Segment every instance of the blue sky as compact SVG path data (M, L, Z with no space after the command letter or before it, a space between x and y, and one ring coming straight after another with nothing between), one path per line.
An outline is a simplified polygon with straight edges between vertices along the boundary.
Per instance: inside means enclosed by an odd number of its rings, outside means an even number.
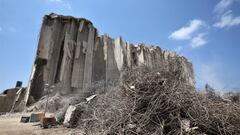
M203 88L205 83L208 83L214 87L223 90L240 91L240 44L240 0L146 0L122 0L120 1L106 0L16 0L0 0L0 91L10 87L14 87L17 80L23 80L25 87L28 81L37 46L40 28L43 16L52 12L60 14L71 15L77 17L83 17L91 20L98 29L100 34L108 33L112 37L122 36L125 41L129 41L133 43L145 43L151 45L158 45L164 49L175 51L179 54L188 58L194 65L195 74L197 83L196 88Z

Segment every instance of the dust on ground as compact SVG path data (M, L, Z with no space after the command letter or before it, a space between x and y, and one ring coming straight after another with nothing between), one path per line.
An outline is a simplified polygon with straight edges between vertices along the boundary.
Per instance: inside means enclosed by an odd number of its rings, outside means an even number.
M69 131L69 129L62 127L55 128L43 129L38 125L37 124L39 123L20 123L21 115L10 115L8 116L0 116L0 134L3 135L67 135Z

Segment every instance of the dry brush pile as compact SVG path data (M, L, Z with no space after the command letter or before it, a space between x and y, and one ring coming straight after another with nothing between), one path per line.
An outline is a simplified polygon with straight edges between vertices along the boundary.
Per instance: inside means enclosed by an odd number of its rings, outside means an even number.
M145 67L140 67L133 70L126 70L123 79L124 81L117 87L110 89L104 94L98 96L98 98L87 106L85 106L85 110L79 121L79 128L85 131L86 134L120 135L186 135L184 134L197 135L203 134L212 135L240 135L240 104L228 103L218 98L209 97L204 94L198 93L195 88L185 83L182 76L182 70L178 63L178 60L173 60L169 69L161 69L151 70Z

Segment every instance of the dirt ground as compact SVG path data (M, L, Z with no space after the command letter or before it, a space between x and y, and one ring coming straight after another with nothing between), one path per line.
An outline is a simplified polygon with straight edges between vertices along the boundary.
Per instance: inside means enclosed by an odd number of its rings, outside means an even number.
M39 123L20 123L20 119L21 117L20 115L18 116L0 116L0 135L68 135L69 129L62 127L55 128L45 129L40 128L40 126L35 126Z

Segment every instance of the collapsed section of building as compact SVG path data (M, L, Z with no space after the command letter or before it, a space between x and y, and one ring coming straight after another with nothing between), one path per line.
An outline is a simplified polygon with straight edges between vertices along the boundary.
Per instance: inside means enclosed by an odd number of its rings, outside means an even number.
M171 59L178 58L179 62L179 68L182 68L183 72L183 80L190 85L194 86L194 78L192 64L185 58L175 54L177 53L163 50L157 46L147 46L143 44L133 44L123 41L122 38L118 38L114 39L109 37L107 34L103 35L99 35L97 30L90 21L82 18L76 18L69 16L64 16L55 14L45 15L44 17L41 29L38 47L29 82L23 103L25 103L39 100L42 96L46 95L46 87L53 86L52 91L56 93L57 92L64 95L78 91L79 92L88 87L94 82L103 81L107 86L120 79L121 79L122 71L126 68L132 69L135 66L139 66L144 65L150 68L156 68L162 66L171 66L166 64Z
M15 88L12 88L4 90L2 94L0 94L0 113L13 112L19 112L24 110L25 105L23 101L23 100L26 95L26 88L24 87L22 87L22 83L21 81L17 81L16 86Z

